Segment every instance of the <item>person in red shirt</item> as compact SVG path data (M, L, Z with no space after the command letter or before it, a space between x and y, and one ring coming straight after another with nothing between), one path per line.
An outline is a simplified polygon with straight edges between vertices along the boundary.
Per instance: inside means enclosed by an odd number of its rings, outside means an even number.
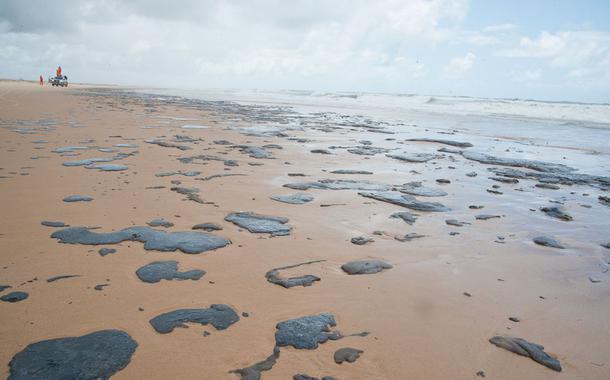
M59 77L61 77L62 73L61 65L60 67L59 65L56 72L56 76Z
M43 86L44 82L42 75L40 75L39 80L40 85Z

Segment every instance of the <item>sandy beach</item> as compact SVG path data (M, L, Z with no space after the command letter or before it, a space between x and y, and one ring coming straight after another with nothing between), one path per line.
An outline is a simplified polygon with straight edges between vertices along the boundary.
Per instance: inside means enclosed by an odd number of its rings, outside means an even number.
M11 286L0 293L27 292L27 298L17 302L0 302L1 377L9 377L11 359L30 344L54 338L76 337L108 329L125 331L138 346L114 379L240 379L238 371L264 361L280 348L272 366L248 372L248 379L291 379L296 374L344 379L610 379L610 273L608 123L586 120L578 122L584 140L576 142L561 132L566 120L500 116L443 114L437 110L420 110L409 115L361 114L354 108L327 103L297 106L273 100L262 103L178 96L160 91L77 85L59 89L27 82L1 81L0 88L0 199L4 217L0 220L0 285ZM149 322L159 315L181 309L207 309L216 304L227 305L239 319L226 328L187 322L187 327L162 334ZM329 312L336 323L311 349L278 342L278 322ZM490 343L492 336L516 337L544 346L544 351L561 363L561 373ZM50 235L75 227L88 227L95 234L114 232L153 224L151 238L127 234L119 243L89 244L75 235ZM202 270L198 279L144 281L135 273L146 264L176 260L179 271ZM190 240L177 249L155 231L199 233L202 239L220 238L218 247L188 253ZM375 259L389 265L378 273L351 275L341 268L345 263ZM282 279L316 276L307 286L284 287L267 279L270 270L309 263L275 272ZM363 351L354 362L336 363L332 355L345 346ZM256 219L251 233L245 226L253 214L233 214L242 212L287 219ZM561 249L534 243L538 237L554 238ZM271 198L298 194L295 205ZM89 196L89 201L65 202L72 195ZM208 231L191 229L202 222L215 224ZM64 227L44 226L43 221L64 222ZM115 253L99 254L101 248L115 249ZM77 275L48 282L55 276Z

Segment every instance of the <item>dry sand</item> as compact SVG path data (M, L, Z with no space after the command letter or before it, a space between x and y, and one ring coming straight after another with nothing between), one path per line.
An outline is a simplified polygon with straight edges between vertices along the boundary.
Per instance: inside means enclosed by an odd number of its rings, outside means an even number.
M360 139L374 139L374 145L414 152L434 152L443 145L411 142L402 145L383 139L432 136L392 136L345 128L326 133L314 128L288 134L313 140L306 144L280 137L247 136L226 127L251 127L236 112L158 99L118 97L113 91L94 96L87 87L43 88L31 83L1 82L0 91L0 196L3 217L0 221L0 285L12 285L0 295L16 290L29 292L29 299L16 303L0 302L1 374L8 377L10 358L30 343L65 336L78 336L105 328L127 331L139 345L129 365L113 377L117 379L226 379L239 378L228 371L256 363L272 353L277 322L328 311L336 317L338 330L345 334L368 331L371 335L326 342L314 351L283 347L277 365L261 375L265 379L288 379L298 373L342 379L473 379L480 370L490 379L610 379L610 281L605 264L609 208L596 201L601 191L584 185L562 186L560 190L536 189L528 179L511 186L490 181L486 166L450 153L427 163L404 163L379 154L366 159L337 148L332 155L312 154L309 150L334 145L356 145ZM224 227L213 234L232 240L228 247L196 255L173 252L146 251L138 241L102 246L60 244L49 235L57 229L40 225L43 220L60 220L72 226L98 226L103 232L144 225L154 218L164 218L176 224L170 231L189 231L193 225L210 221ZM414 212L420 216L413 226L388 216L405 208L359 196L356 191L307 190L316 199L302 206L271 201L270 196L296 193L282 184L325 178L360 179L395 185L417 180L450 193L446 197L418 199L442 202L453 211L436 213ZM181 308L205 307L219 302L250 315L223 331L198 324L163 335L155 332L148 321L161 313ZM62 166L62 162L113 155L92 148L72 157L50 152L61 146L111 147L126 143L136 144L138 148L116 148L121 152L139 152L112 164L127 164L127 171L109 172ZM275 237L250 233L223 219L232 211L247 211L290 218L291 235ZM511 335L544 345L547 351L562 362L562 374L488 343L493 335ZM157 260L177 260L182 270L202 269L208 272L200 280L141 282L134 273L139 267ZM286 289L265 281L267 270L313 260L327 261L283 271L283 275L312 274L322 279L311 286ZM340 268L346 261L381 258L395 267L374 275L348 276ZM269 149L274 159L257 159L212 141L222 139L249 145L280 144L284 149ZM573 222L557 221L535 210L563 197ZM177 134L202 139L186 151L144 143L148 138L169 141ZM239 161L239 167L226 167L221 160L187 165L176 159L205 153ZM175 179L183 186L200 188L200 197L213 204L198 204L169 189ZM355 363L334 364L333 353L344 346L365 351ZM537 246L530 239L541 234L552 234L568 247L563 250ZM155 172L201 170L198 177L155 177ZM373 170L374 175L337 175L325 172L337 169ZM92 202L64 203L61 199L74 193L93 196ZM352 236L372 236L375 242L360 247L349 242ZM413 232L427 236L408 242L396 241L393 236ZM474 216L481 213L504 215L499 219L477 221ZM48 277L67 274L82 276L46 283ZM473 223L462 227L447 226L446 218ZM116 248L117 253L101 257L96 251L102 247ZM245 175L200 180L196 178L228 173ZM498 183L503 196L484 191ZM208 129L181 129L184 124L206 125ZM449 185L436 185L437 177L452 180ZM470 204L485 205L483 210L469 210ZM95 284L110 284L101 291L94 290ZM479 172L475 179L464 175L469 171ZM519 324L508 320L513 316L521 318ZM307 177L288 177L297 171ZM378 229L386 235L372 235ZM602 280L592 283L589 276Z

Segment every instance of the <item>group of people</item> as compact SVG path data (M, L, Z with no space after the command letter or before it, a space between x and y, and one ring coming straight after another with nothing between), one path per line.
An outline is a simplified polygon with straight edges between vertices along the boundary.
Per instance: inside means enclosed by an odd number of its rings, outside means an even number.
M62 75L62 70L61 66L57 66L59 67L56 70L56 77L61 77ZM39 83L42 87L44 84L44 80L42 75L40 75L39 79Z

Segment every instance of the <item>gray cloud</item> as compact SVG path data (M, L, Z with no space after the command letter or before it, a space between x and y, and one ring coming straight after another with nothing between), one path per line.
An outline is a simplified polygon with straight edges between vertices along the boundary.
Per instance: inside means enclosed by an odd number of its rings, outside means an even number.
M227 20L243 20L250 24L262 24L289 29L302 28L327 22L338 21L345 18L354 2L339 0L330 5L318 1L294 1L290 2L273 0L231 1L199 0L185 0L178 2L172 2L165 0L135 0L131 1L109 0L87 0L83 1L65 0L46 1L42 0L3 0L0 4L0 22L8 24L8 32L22 33L73 30L80 24L89 23L119 23L133 16L161 21L183 21L205 26L222 24Z
M17 0L5 0L0 3L0 23L4 24L8 32L23 33L37 33L69 28L73 25L73 20L74 16L80 16L72 13L70 1L48 1L38 0L25 2Z
M330 2L319 0L251 0L187 0L172 2L165 0L54 0L0 0L0 77L31 78L50 73L59 63L74 81L184 87L244 87L436 93L459 93L489 95L484 83L493 83L496 89L503 83L506 92L496 96L520 96L523 86L514 84L514 72L536 72L541 64L514 66L525 47L520 42L529 41L532 46L540 43L536 39L524 40L514 25L503 19L480 30L468 30L462 26L470 7L469 0L338 0ZM573 53L561 51L547 58L555 73L556 82L564 84L560 76L581 80L607 67L605 63L595 63L593 58L570 66L560 61ZM608 49L607 33L599 32L594 40L598 49ZM594 85L610 87L610 79L605 77ZM554 33L569 41L577 40L569 35ZM546 72L536 78L539 83L548 76Z

